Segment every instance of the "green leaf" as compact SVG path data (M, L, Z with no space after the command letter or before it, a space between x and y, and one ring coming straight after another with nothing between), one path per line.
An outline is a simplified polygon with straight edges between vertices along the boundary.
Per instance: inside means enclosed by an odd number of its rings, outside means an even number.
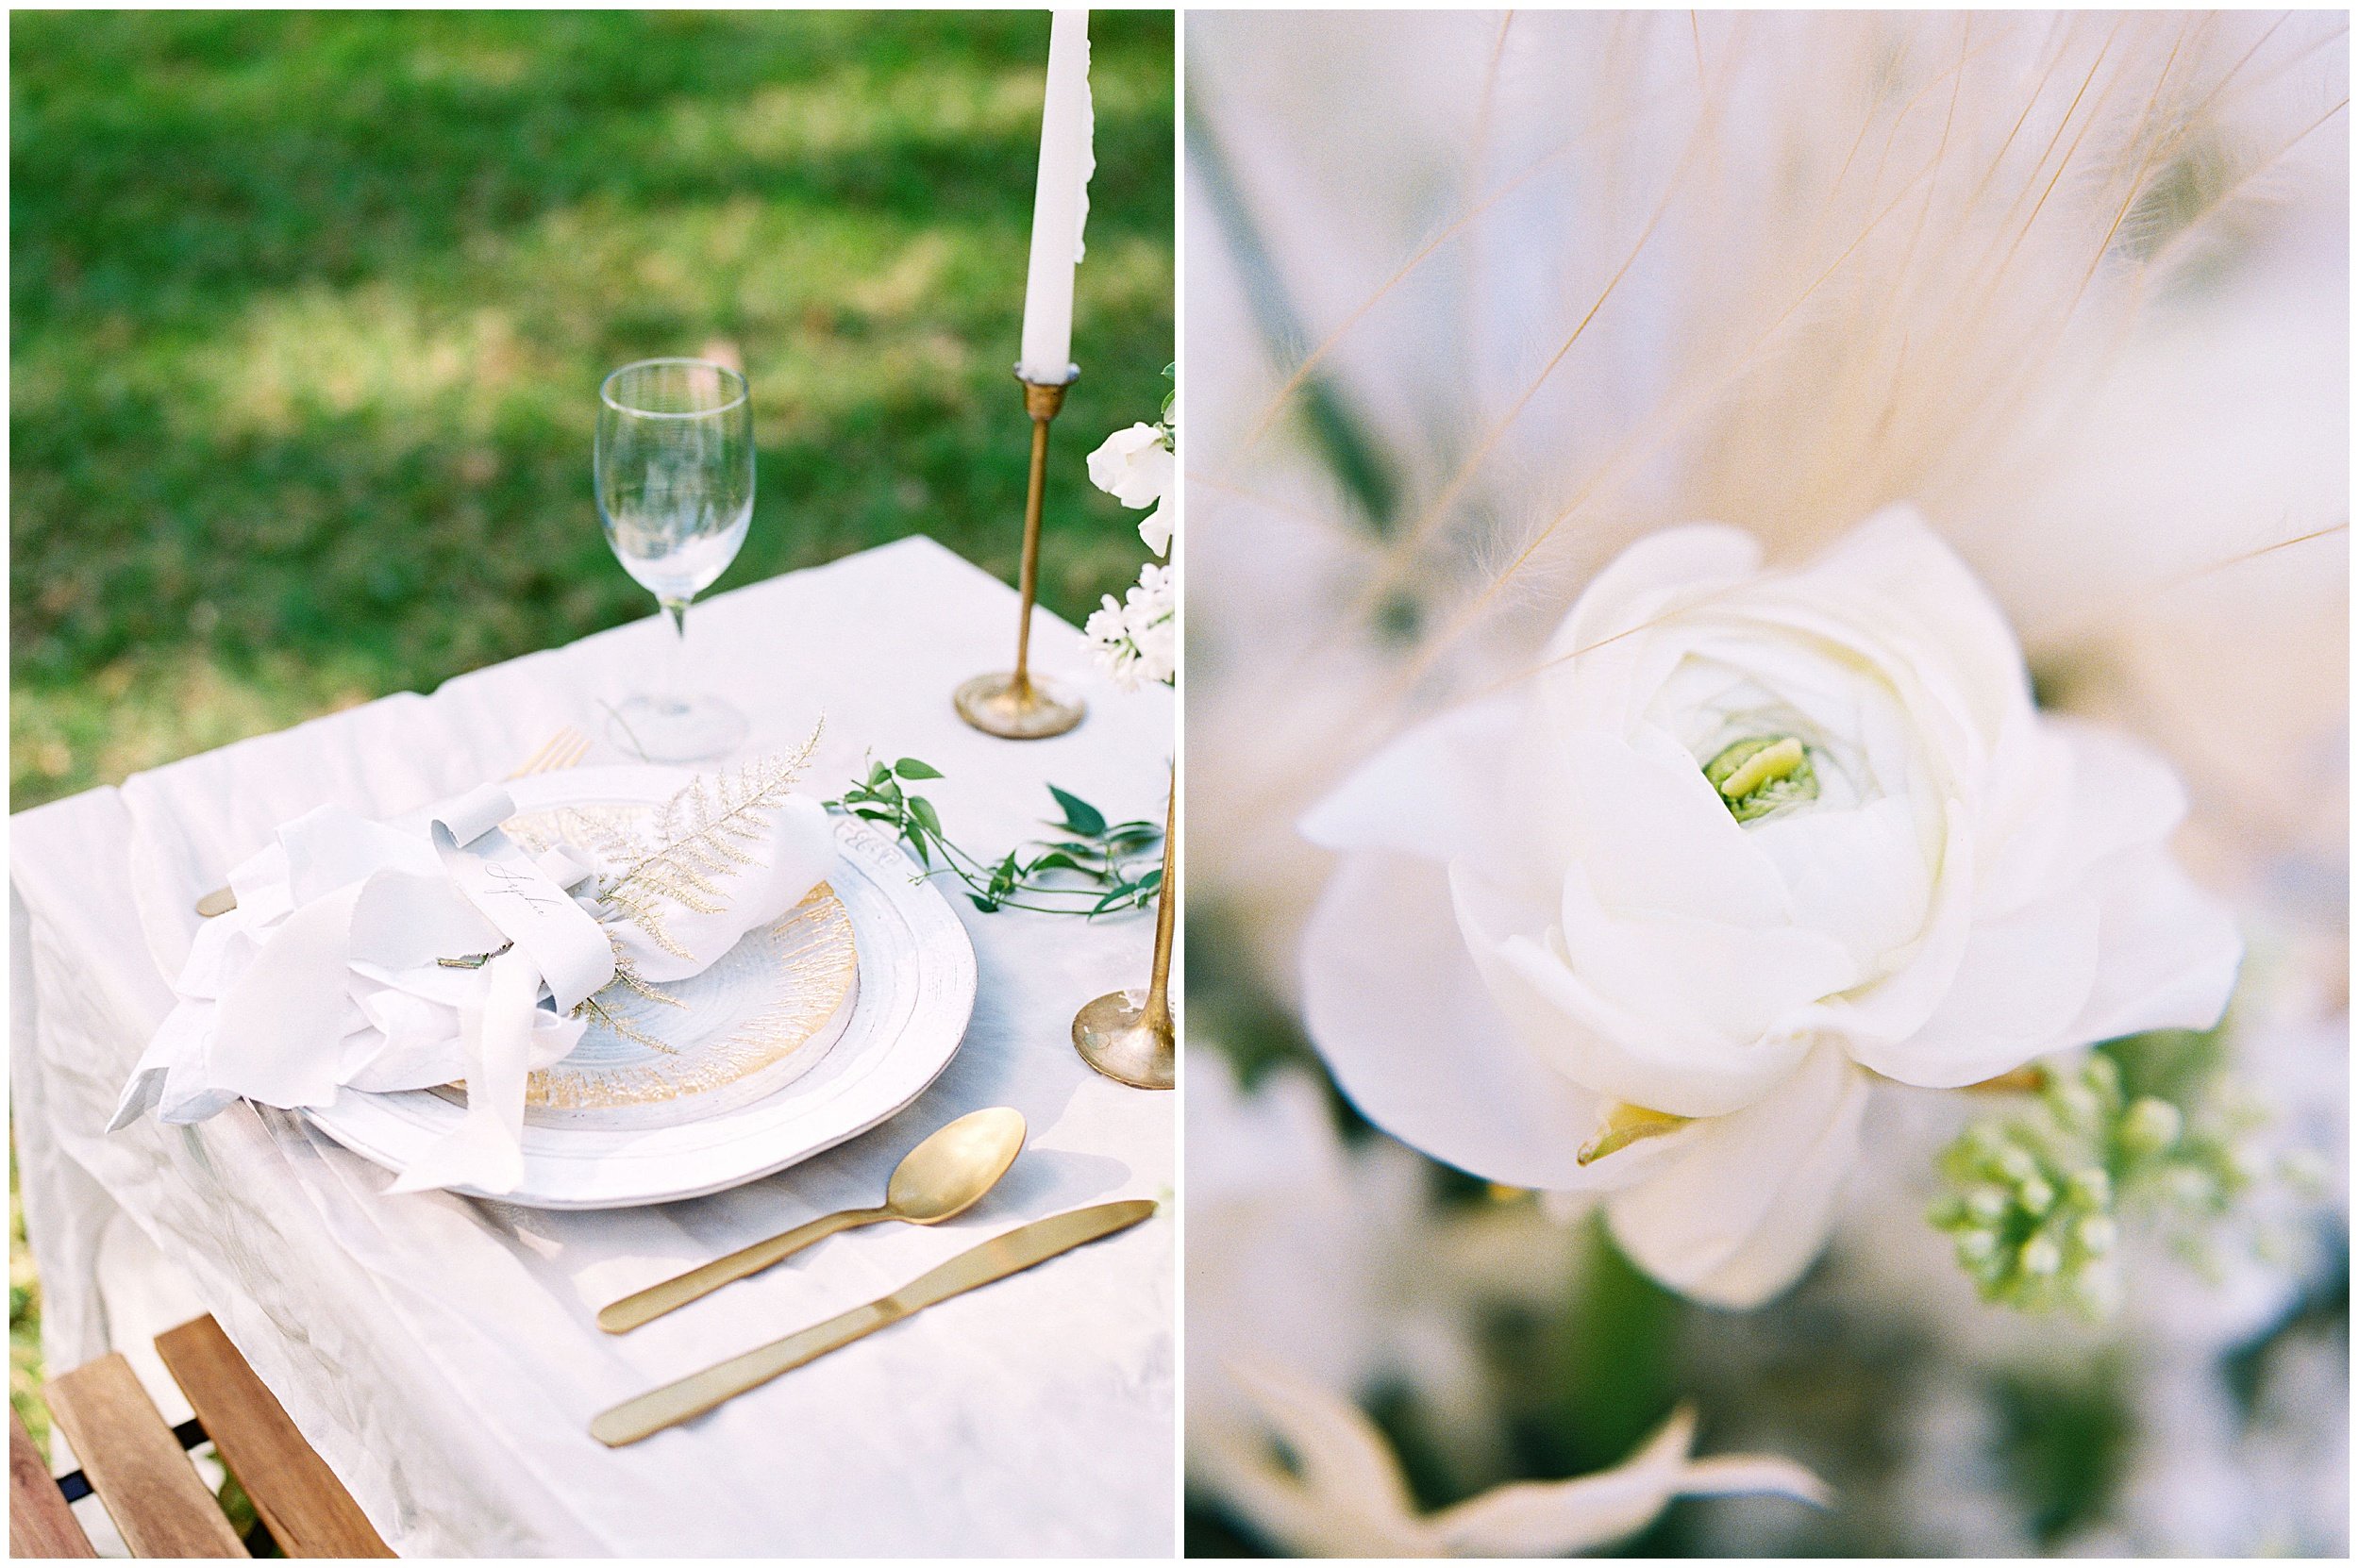
M922 759L904 758L892 764L873 763L864 778L853 781L827 808L888 827L925 869L912 882L939 876L957 876L977 910L988 913L1011 907L1087 918L1109 909L1135 907L1163 881L1160 869L1134 882L1121 857L1163 837L1159 825L1139 820L1109 826L1102 811L1069 792L1047 785L1064 818L1048 826L1054 838L1030 840L1010 848L996 862L980 859L950 841L937 808L929 798L905 792L900 781L946 776ZM1052 873L1074 880L1051 880ZM939 866L932 851L943 850Z
M1064 812L1064 826L1073 832L1091 837L1102 835L1107 829L1106 820L1099 810L1085 801L1051 784L1046 787Z
M1144 902L1146 895L1151 894L1160 890L1163 878L1163 871L1160 866L1152 870L1136 884Z

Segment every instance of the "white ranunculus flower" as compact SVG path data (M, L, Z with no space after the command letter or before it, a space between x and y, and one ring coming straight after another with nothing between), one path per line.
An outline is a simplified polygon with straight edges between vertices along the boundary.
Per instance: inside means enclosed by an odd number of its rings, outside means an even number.
M1138 525L1142 542L1158 556L1167 553L1171 535L1170 524L1164 518L1163 503L1169 492L1175 471L1174 456L1157 426L1141 423L1113 434L1087 459L1087 470L1093 484L1128 507L1155 509Z
M2035 711L2019 647L1986 592L1913 509L1890 509L1807 568L1765 572L1751 537L1717 524L1680 526L1640 541L1592 582L1521 692L1455 709L1397 739L1313 810L1303 826L1312 840L1346 853L1305 935L1305 1018L1345 1091L1376 1123L1436 1157L1505 1184L1601 1193L1617 1241L1664 1282L1706 1301L1751 1306L1785 1288L1820 1250L1853 1152L1871 1075L1930 1089L1973 1085L2060 1050L2148 1028L2211 1026L2222 1012L2241 952L2234 928L2165 849L2184 800L2168 767L2128 737Z

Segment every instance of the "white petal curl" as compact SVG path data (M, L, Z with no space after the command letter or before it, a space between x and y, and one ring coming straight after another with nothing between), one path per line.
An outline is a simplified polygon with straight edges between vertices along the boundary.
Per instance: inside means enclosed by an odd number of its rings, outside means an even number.
M1608 1223L1617 1243L1648 1274L1697 1299L1731 1308L1755 1307L1786 1289L1817 1255L1831 1227L1841 1186L1854 1160L1868 1088L1865 1078L1838 1052L1822 1046L1774 1094L1735 1114L1698 1122L1674 1136L1649 1141L1668 1147L1669 1155L1641 1184L1616 1192L1607 1201ZM1597 1163L1608 1166L1623 1156L1615 1153Z

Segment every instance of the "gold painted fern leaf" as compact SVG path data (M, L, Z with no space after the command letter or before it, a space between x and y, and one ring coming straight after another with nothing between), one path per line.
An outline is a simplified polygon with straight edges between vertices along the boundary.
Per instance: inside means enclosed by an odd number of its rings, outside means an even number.
M678 1049L634 1025L627 1018L605 1006L594 996L585 999L576 1007L576 1013L603 1026L620 1037L664 1055L678 1056Z
M698 913L718 913L728 906L723 885L740 867L757 863L747 846L761 842L766 828L766 811L778 805L807 765L821 733L816 729L795 751L766 757L739 769L694 777L658 809L648 834L651 843L600 889L600 897L633 924L659 948L685 960L693 957L667 930L667 906L676 905Z

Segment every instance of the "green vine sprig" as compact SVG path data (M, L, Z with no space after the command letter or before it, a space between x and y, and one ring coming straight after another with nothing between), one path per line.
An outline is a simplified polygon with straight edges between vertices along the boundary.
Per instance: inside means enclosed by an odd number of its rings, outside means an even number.
M945 836L938 809L928 797L908 792L906 785L945 776L917 759L904 758L889 765L878 761L827 808L877 824L892 832L925 869L919 878L946 876L957 878L977 909L986 913L1004 909L1090 917L1146 907L1162 887L1162 827L1146 820L1110 823L1098 808L1051 784L1047 787L1062 815L1047 822L1052 837L1024 841L995 860L978 857Z

